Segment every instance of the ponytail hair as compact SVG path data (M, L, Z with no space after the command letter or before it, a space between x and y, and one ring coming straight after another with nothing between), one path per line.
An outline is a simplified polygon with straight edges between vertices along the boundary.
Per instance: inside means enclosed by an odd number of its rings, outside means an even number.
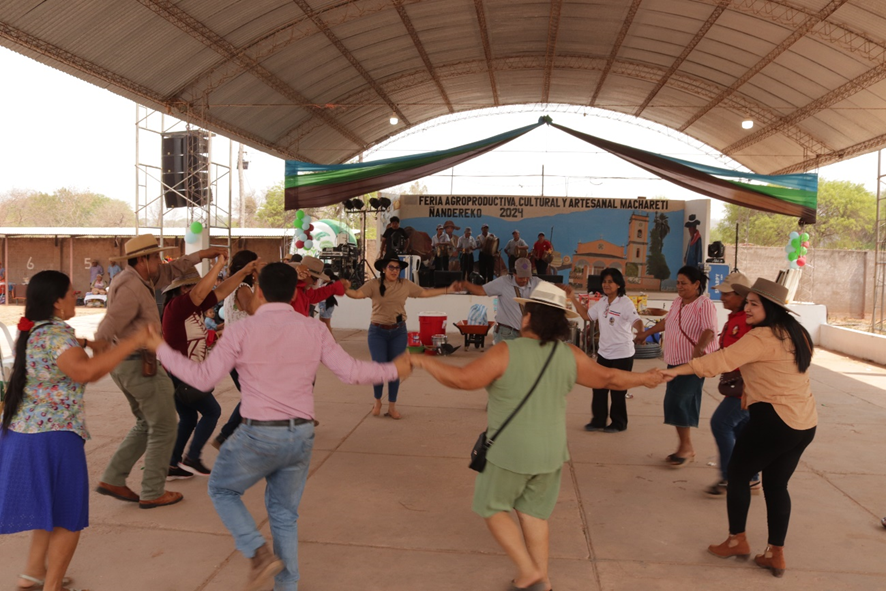
M66 296L71 283L67 275L58 271L46 270L35 274L29 283L26 295L25 318L34 323L51 320L55 314L55 303ZM29 331L20 331L15 346L15 358L11 376L7 387L4 404L1 428L3 432L7 431L12 420L22 403L27 377L26 363L28 338L35 331L33 326Z

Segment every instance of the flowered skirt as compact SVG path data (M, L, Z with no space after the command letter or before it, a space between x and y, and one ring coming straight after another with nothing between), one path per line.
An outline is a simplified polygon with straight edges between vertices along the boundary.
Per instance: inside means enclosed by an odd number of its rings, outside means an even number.
M37 433L20 433L9 431L0 433L0 535L38 529L50 531L56 527L78 532L88 526L88 506L89 496L88 477L83 438L74 432L60 431Z

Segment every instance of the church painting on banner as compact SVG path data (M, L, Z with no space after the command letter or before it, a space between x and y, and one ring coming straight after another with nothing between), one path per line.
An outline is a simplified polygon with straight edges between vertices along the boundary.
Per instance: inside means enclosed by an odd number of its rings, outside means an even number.
M684 201L657 199L586 198L517 196L476 196L400 195L390 215L398 215L404 228L415 236L413 243L420 244L434 234L438 225L450 220L458 227L456 234L461 236L468 227L476 237L484 224L488 224L490 232L499 238L501 251L516 231L531 248L541 231L553 245L554 251L548 272L558 274L576 287L586 287L588 276L599 275L604 268L616 268L624 274L630 290L655 291L674 291L676 272L684 263L689 236L683 226L690 215L705 222L691 226L700 233L704 244L709 229L709 201Z

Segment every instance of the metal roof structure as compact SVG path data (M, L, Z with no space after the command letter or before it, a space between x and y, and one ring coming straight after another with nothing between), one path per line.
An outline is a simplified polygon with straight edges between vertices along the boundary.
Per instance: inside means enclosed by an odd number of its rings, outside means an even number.
M886 2L879 0L178 0L7 0L0 4L0 44L136 101L288 159L327 163L343 162L403 130L444 115L497 106L536 103L585 105L637 116L676 129L724 153L756 172L768 174L805 171L886 146ZM745 131L739 123L752 118L756 127Z

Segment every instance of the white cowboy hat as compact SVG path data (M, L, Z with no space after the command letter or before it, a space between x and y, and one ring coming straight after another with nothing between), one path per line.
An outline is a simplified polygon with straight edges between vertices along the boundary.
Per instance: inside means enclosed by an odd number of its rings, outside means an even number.
M566 296L565 291L548 282L542 281L532 292L529 298L521 298L515 297L513 300L519 303L529 303L540 304L560 309L564 311L567 318L574 318L580 315L574 311L567 309L566 304Z

